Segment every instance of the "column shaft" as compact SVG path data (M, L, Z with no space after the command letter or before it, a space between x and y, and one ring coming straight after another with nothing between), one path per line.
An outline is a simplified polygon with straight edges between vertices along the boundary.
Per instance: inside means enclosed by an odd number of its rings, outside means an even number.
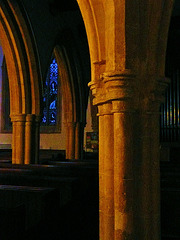
M75 123L73 122L68 122L67 125L68 133L66 141L68 142L67 146L68 148L66 150L66 158L69 159L74 159L75 157Z
M25 131L25 164L27 164L34 163L35 161L35 145L34 130L35 125L34 122L35 116L31 114L29 114L26 116Z
M81 142L79 141L81 141L80 136L81 135L80 132L81 129L79 128L81 127L79 122L77 122L75 128L75 159L80 159L80 146Z
M113 124L113 116L111 112L111 104L104 104L101 108L100 113L101 116L101 109L103 115L100 119L100 124L101 124L103 120L103 126L101 127L100 125L100 146L99 144L100 151L99 168L100 174L99 172L100 178L100 217L103 217L100 221L100 230L103 230L103 232L99 234L102 235L102 239L105 240L113 239L114 237L114 169L113 165L114 165L113 159L114 159L113 147L114 143ZM101 180L101 173L103 174ZM101 156L102 151L103 155Z
M16 146L15 148L16 144L16 125L15 127L16 123L17 122L12 122L12 164L16 164Z
M84 132L84 123L82 122L76 122L75 125L75 159L82 159L83 155L83 148Z
M105 236L104 221L105 221L104 218L104 199L105 195L104 188L104 143L105 139L104 124L104 117L103 115L99 115L99 228L100 226L99 233L99 239L103 239L104 234Z
M134 202L133 189L134 180L133 171L133 131L132 120L133 114L128 112L114 112L114 199L115 221L115 239L117 240L134 239L134 229L133 222L134 212L133 206Z
M152 182L151 169L151 155L150 134L151 130L150 127L149 114L145 113L136 113L135 124L136 124L135 137L136 141L135 142L135 174L136 184L135 195L137 200L136 203L135 222L135 226L136 236L141 240L152 240L152 187L151 180Z
M37 115L35 117L35 122L34 137L34 155L35 163L38 164L39 162L39 157L40 141L40 126L41 116Z
M12 123L13 127L13 142L12 149L13 163L20 164L24 164L24 160L25 142L25 115L23 114L19 114L11 116Z
M17 122L16 125L16 163L19 164L23 164L24 162L24 154L25 146L24 139L25 129L24 129L25 127L25 123L23 122Z
M160 232L160 162L160 158L159 153L160 149L159 144L160 146L159 139L159 113L153 113L151 116L151 164L151 174L152 184L151 188L152 200L152 239L161 239Z
M98 105L99 121L99 200L100 222L100 240L107 240L111 239L118 240L145 240L160 239L160 195L159 154L159 141L158 137L159 131L158 123L159 119L149 112L149 109L158 108L159 100L157 100L165 86L158 81L154 84L160 87L155 92L153 82L155 76L151 76L150 85L145 86L143 79L136 77L130 69L126 69L123 71L115 71L103 73L99 81L90 83L91 89L95 97L94 103Z
M66 129L66 159L70 159L69 154L69 128L67 123L65 123Z

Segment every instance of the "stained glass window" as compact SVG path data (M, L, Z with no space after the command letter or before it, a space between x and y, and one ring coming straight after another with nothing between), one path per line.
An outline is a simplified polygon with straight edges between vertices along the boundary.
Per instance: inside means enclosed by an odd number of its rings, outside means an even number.
M47 77L43 84L43 114L42 121L41 125L46 126L53 126L57 124L57 103L58 85L58 65L55 58L53 58L49 67Z

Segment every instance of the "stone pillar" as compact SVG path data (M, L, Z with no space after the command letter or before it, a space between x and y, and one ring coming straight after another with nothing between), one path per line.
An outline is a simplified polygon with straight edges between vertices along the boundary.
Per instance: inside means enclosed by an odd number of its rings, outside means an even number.
M160 151L159 132L159 121L160 113L156 111L152 113L150 118L151 124L151 151L151 174L152 188L151 192L152 196L152 225L153 239L161 239L160 232L161 227L160 224Z
M133 221L134 215L134 211L133 206L135 201L133 192L134 187L133 157L133 145L134 141L133 136L133 121L134 113L129 105L128 101L113 101L113 111L114 121L113 125L114 131L114 213L115 217L114 222L114 239L117 240L134 239L134 225Z
M134 196L136 200L135 216L135 235L138 239L142 240L147 239L145 240L157 239L152 237L153 236L152 229L152 191L153 191L152 187L151 164L151 139L150 134L152 130L150 122L150 114L145 110L140 110L135 114L134 123L135 121L134 127L135 125L134 138L135 139L134 146L134 167L135 183L135 187Z
M81 141L80 143L81 131L81 127L80 122L77 122L75 128L75 159L80 159L80 149Z
M99 165L99 182L100 186L99 193L99 204L100 226L100 239L107 240L114 239L114 147L113 149L114 143L114 129L113 122L112 105L111 103L107 103L102 105L98 106L99 112Z
M135 179L136 183L136 187L135 198L137 199L136 204L135 223L136 235L138 239L142 240L146 239L147 240L157 239L160 240L160 178L159 155L159 112L148 111L144 109L144 111L138 114L136 123L140 125L136 131L135 138L137 141L135 144L136 149L135 150L135 166L134 170L136 177Z
M35 119L35 115L31 114L27 114L26 116L25 131L25 162L23 163L27 164L34 163L35 161L35 147L36 149L35 143L36 145L35 138L35 123L34 125Z
M16 146L15 148L16 142L16 122L14 121L13 123L13 118L11 115L12 129L12 164L16 164Z
M104 220L105 222L104 209L104 200L105 196L104 185L104 143L105 139L104 124L104 116L101 111L101 108L103 112L103 106L99 106L99 115L98 113L99 119L99 239L103 239L104 234L105 236Z
M76 126L75 122L68 122L66 125L67 132L66 137L66 159L74 159L75 157L75 126Z
M19 114L15 115L11 115L12 127L12 164L24 164L24 160L25 142L25 125L26 115L24 114Z
M127 107L124 102L118 101L114 101L111 103L106 103L98 106L99 126L99 183L100 187L99 192L99 204L100 226L100 239L106 240L113 239L120 240L133 239L134 233L134 225L133 221L134 215L133 208L135 200L133 194L134 175L133 170L133 128L132 121L133 123L134 112Z
M161 239L160 232L160 143L159 139L160 127L160 105L164 100L165 89L168 87L169 79L163 77L158 79L154 77L153 78L155 81L154 88L147 94L148 102L145 106L141 108L142 113L141 118L143 122L142 135L142 148L141 153L143 153L141 162L143 163L143 167L141 170L141 176L143 176L142 182L143 182L143 187L139 189L141 189L141 194L139 194L139 198L143 204L144 207L141 212L144 213L144 217L140 220L144 223L144 235L141 231L141 239ZM141 99L142 103L141 106L143 106L143 99Z
M84 133L84 128L85 124L82 122L76 122L75 129L75 159L82 159L83 155L83 149Z
M37 115L35 115L35 122L34 137L34 144L33 144L35 151L34 149L34 154L35 164L38 164L39 162L39 157L40 141L40 128L41 116Z
M151 167L152 195L152 226L153 238L156 239L161 239L160 232L160 179L160 141L159 137L160 121L159 122L160 116L160 104L164 101L165 97L165 90L167 87L170 81L170 79L162 77L156 80L156 87L152 93L152 99L151 106L149 111L150 119L150 125L151 133L150 131L151 145L150 144L151 152Z
M104 74L99 85L91 84L91 88L94 93L95 99L94 103L98 105L99 123L99 184L100 188L99 193L100 229L100 239L104 240L108 239L123 240L129 239L136 240L150 240L155 239L160 240L160 179L159 156L159 110L160 102L159 98L164 90L164 86L160 86L160 90L156 91L159 87L154 77L147 77L151 83L154 82L151 86L144 86L138 85L141 81L128 71Z
M69 146L69 131L68 124L66 121L64 124L66 128L66 159L69 159L69 150L68 152Z

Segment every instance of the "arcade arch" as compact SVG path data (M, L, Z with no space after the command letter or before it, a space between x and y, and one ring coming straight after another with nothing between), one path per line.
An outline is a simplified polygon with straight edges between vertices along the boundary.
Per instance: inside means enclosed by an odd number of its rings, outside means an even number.
M12 148L12 163L29 163L33 158L38 157L39 140L38 139L38 126L40 110L39 99L39 91L41 88L39 67L34 47L32 49L33 38L28 29L28 25L25 25L25 21L17 4L12 1L2 2L0 6L0 39L3 51L5 55L8 72L10 95L10 114L13 127ZM34 142L36 147L32 148ZM32 149L36 149L33 153Z

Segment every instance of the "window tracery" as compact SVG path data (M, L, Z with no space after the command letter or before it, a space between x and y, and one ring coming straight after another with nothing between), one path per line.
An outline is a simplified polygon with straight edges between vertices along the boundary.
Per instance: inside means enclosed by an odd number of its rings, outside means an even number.
M46 80L45 79L44 83L43 104L43 110L42 125L49 126L49 125L52 126L57 124L57 107L58 89L58 65L55 58L53 58L51 63L49 69Z

